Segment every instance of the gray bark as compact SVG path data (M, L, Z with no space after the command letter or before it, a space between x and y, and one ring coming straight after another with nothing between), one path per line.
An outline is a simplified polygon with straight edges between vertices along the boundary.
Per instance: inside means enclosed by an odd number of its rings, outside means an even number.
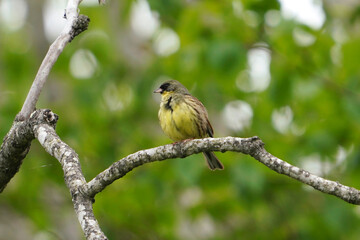
M8 183L19 170L23 160L26 156L30 148L31 141L35 138L29 126L29 121L19 121L15 120L11 128L8 133L4 138L0 150L0 192L2 192Z
M64 172L64 178L71 195L75 211L82 229L87 239L107 239L101 230L93 212L92 206L94 197L114 181L122 177L135 168L147 163L174 158L183 158L190 155L206 151L234 151L249 155L276 172L290 177L308 185L322 192L333 195L347 202L354 204L360 204L360 191L354 188L343 185L339 183L322 178L290 164L272 155L265 150L264 144L258 137L246 138L237 138L233 137L196 139L139 151L124 158L112 164L109 168L98 174L95 178L88 182L84 178L77 153L59 138L55 131L56 123L58 119L57 115L48 110L34 110L41 91L55 62L67 44L88 27L89 20L86 16L78 15L78 6L82 0L69 0L65 12L67 23L63 31L50 47L41 65L21 110L8 133L5 137L0 148L0 193L4 190L7 184L18 171L30 148L31 142L35 137L48 153L56 158L60 163ZM104 4L104 0L98 1Z
M89 196L93 197L107 186L117 179L122 177L134 168L149 162L158 161L174 158L183 158L190 155L206 151L221 151L219 152L232 151L239 152L249 155L277 173L285 175L304 183L322 192L333 195L347 202L354 204L360 204L360 191L354 188L346 186L334 181L328 180L310 173L310 172L292 165L268 153L264 147L264 143L258 137L246 138L227 137L223 138L214 138L198 139L176 143L145 150L142 150L128 156L114 163L108 168L99 174L84 186L83 192Z
M124 158L112 164L109 168L98 174L95 178L87 183L82 172L78 156L75 151L62 141L55 131L56 122L58 118L57 115L46 109L47 110L38 110L31 114L30 119L19 123L15 121L14 125L9 133L8 138L14 139L15 144L9 147L13 152L23 158L28 150L31 140L35 137L49 154L55 157L60 163L63 169L65 182L70 191L75 211L79 222L87 239L107 239L100 227L94 215L92 206L95 195L104 189L114 181L124 176L135 168L144 164L174 158L182 158L205 151L218 151L222 152L231 151L238 152L249 155L271 169L278 173L286 175L310 186L322 192L333 195L347 202L354 204L360 204L360 191L354 188L343 185L337 182L325 179L288 163L272 155L265 150L263 142L258 137L244 138L229 137L219 138L210 138L190 140L139 151ZM7 169L0 169L3 173Z
M102 232L98 223L94 215L92 206L93 198L87 196L79 192L80 187L85 186L86 181L82 172L79 160L78 154L64 142L60 138L56 133L52 124L52 120L57 120L57 116L49 110L38 110L31 115L43 121L31 126L35 136L47 152L59 161L63 169L65 182L70 191L75 211L82 229L87 239L92 240L99 239L107 239L103 232Z

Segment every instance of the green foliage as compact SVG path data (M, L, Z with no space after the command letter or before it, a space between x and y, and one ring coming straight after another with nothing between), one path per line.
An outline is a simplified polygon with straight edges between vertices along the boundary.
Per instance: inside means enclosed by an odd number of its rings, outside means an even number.
M317 30L280 16L277 24L270 26L266 20L270 11L279 14L280 4L276 1L247 0L239 1L150 1L149 3L152 11L157 12L161 28L171 28L179 37L180 45L177 51L167 56L160 56L154 49L158 32L148 39L137 36L131 26L134 1L109 1L104 7L82 6L80 11L91 18L89 29L77 37L67 46L55 65L43 90L38 107L51 109L60 116L57 128L58 135L78 152L81 160L82 169L88 181L114 162L131 153L171 142L162 132L157 120L158 98L152 92L167 77L178 79L206 105L217 137L230 135L243 137L258 136L264 141L269 152L293 164L315 172L314 164L321 164L322 176L359 189L360 151L357 146L360 141L360 71L358 65L360 52L358 7L343 5L350 13L346 16L339 15L335 6L323 1L327 19L322 28ZM216 153L225 166L225 170L213 172L208 170L201 154L186 158L153 163L137 168L96 196L94 212L109 239L346 239L359 239L359 209L336 198L320 193L284 176L275 173L248 156L234 153ZM19 172L2 194L0 201L1 212L8 208L7 215L24 219L34 235L43 234L59 236L48 239L63 239L82 238L69 195L64 183L60 165L34 141L31 150ZM19 111L43 57L40 46L50 45L43 36L31 34L37 26L30 22L14 32L0 26L0 136L6 135L15 116ZM269 86L262 91L243 91L239 85L238 76L246 76L250 64L248 54L250 49L259 48L267 49L271 57ZM232 128L223 117L227 103L241 99L252 107L251 126L241 129ZM89 51L96 60L91 77L80 79L71 74L71 59L79 49ZM284 113L290 108L292 116L288 127L282 131L274 127L274 112ZM312 44L302 45L296 41L294 30L311 35L315 39ZM341 26L343 41L336 40L334 25ZM30 11L28 15L42 14ZM345 154L344 158L339 157L342 150ZM3 238L15 239L14 235Z

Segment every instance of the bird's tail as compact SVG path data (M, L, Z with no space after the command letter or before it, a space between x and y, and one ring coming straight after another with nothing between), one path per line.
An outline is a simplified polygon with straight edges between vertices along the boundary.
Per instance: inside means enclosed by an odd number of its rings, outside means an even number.
M224 168L223 164L220 161L215 155L213 152L203 152L203 154L205 158L207 161L208 167L212 170L218 169L223 170Z

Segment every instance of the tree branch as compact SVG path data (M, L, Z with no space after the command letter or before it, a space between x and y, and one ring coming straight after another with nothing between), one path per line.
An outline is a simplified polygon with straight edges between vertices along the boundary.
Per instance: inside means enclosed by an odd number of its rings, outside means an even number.
M40 141L49 153L55 154L62 153L59 159L63 167L65 176L65 181L71 193L74 206L78 219L87 239L107 239L101 230L94 216L92 208L92 199L78 193L78 187L86 183L81 171L76 153L59 139L54 130L57 119L57 116L49 110L39 110L30 115L34 111L42 89L48 77L53 66L67 44L73 40L80 33L87 29L90 19L86 16L82 15L78 16L78 6L82 0L69 0L66 8L64 17L67 19L67 23L59 36L50 47L39 69L20 112L16 117L10 130L3 140L0 150L0 192L2 192L10 180L18 171L30 148L31 143L35 135Z
M34 111L42 89L48 77L53 66L62 52L65 47L72 39L83 31L86 30L89 22L89 18L83 15L78 16L78 6L82 0L69 0L65 12L65 17L67 20L66 24L62 32L50 47L39 69L24 103L20 112L16 118L19 122L29 118L30 114Z
M0 150L0 193L4 190L7 184L13 177L18 171L21 165L23 160L26 156L30 148L31 142L34 138L34 136L29 126L29 121L25 121L21 122L15 120L11 128L7 134L4 138Z
M35 136L47 152L59 161L63 169L65 182L70 191L75 211L82 229L87 240L102 240L107 239L103 232L102 232L93 212L92 203L93 199L79 192L80 187L86 184L86 181L83 175L77 153L60 139L54 129L58 116L47 109L45 110L37 110L31 115L31 119L37 119L37 121L32 121L31 125Z
M269 168L276 172L290 177L308 185L322 192L333 195L347 202L360 205L360 191L354 188L346 186L334 181L328 180L310 173L307 171L292 165L272 155L265 150L263 142L257 137L247 138L225 137L223 138L212 138L198 139L182 142L139 151L124 158L114 163L108 168L96 176L83 187L82 192L92 197L103 190L114 181L124 176L133 169L146 163L174 158L183 158L187 156L205 151L219 151L223 152L228 151L240 152L251 156Z
M78 156L75 151L62 141L54 130L58 119L57 115L48 110L38 110L31 114L30 119L19 123L15 121L14 125L9 133L9 138L20 139L13 142L19 143L9 147L22 156L25 156L31 141L34 137L38 139L40 143L50 155L54 156L60 163L63 169L65 182L70 191L75 211L84 233L87 239L107 239L103 232L102 232L94 215L92 205L94 196L104 189L114 181L124 176L134 168L147 163L174 158L182 158L205 151L217 151L224 152L229 151L240 152L251 156L278 173L286 175L310 186L322 192L333 195L347 202L360 205L360 191L354 188L346 186L336 182L322 178L290 164L272 155L265 150L264 145L260 138L256 137L246 138L226 137L222 138L210 138L190 140L139 151L124 158L114 163L107 169L102 172L89 182L87 183L82 172ZM1 150L0 157L5 153ZM25 155L23 154L22 149L25 149Z
M0 192L2 192L10 180L18 171L29 150L33 136L32 132L25 132L29 130L28 127L30 114L34 111L41 91L46 81L51 69L68 42L83 31L87 29L90 19L83 15L78 16L78 6L82 0L69 0L65 12L66 17L68 21L59 37L54 42L50 47L40 67L21 110L16 117L10 130L3 140L0 150Z

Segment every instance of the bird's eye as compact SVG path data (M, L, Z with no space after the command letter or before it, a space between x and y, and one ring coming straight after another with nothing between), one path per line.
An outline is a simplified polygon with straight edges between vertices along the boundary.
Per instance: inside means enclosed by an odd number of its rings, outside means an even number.
M166 91L170 84L169 83L165 83L161 85L160 88L164 91Z

